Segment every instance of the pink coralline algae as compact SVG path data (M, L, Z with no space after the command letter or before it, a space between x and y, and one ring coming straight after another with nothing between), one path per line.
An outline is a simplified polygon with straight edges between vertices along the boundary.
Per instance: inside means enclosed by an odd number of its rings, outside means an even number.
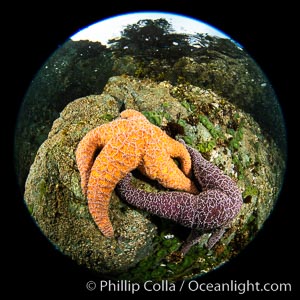
M192 228L192 232L188 240L182 249L184 254L195 244L201 239L203 233L212 233L206 246L210 249L216 244L223 235L227 227L229 227L233 220L238 214L242 205L242 196L236 184L230 177L226 175L217 167L202 157L198 151L186 145L187 150L190 154L192 161L194 175L196 180L201 188L201 192L196 195L185 192L175 191L154 193L148 192L135 188L131 183L131 174L129 174L122 180L118 183L118 190L121 197L130 204L136 207L147 211L160 217L172 220L186 227Z

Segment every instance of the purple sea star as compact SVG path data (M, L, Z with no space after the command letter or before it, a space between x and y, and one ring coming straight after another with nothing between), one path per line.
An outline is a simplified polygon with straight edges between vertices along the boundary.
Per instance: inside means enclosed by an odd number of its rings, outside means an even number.
M161 217L172 220L186 227L192 228L191 234L181 251L184 254L188 252L192 245L196 244L201 238L203 233L212 232L207 244L208 249L213 247L220 239L229 225L239 212L242 205L242 196L236 184L230 177L226 175L217 167L202 157L198 151L186 145L185 145L192 159L193 171L196 179L202 190L199 194L195 195L185 192L174 191L168 192L152 193L140 190L132 186L130 173L122 180L118 183L118 191L121 197L134 206Z

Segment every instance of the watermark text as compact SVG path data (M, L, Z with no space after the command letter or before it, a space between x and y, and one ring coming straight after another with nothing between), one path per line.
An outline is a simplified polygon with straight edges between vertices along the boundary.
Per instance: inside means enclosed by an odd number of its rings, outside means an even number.
M143 283L132 282L129 280L119 280L115 281L111 280L100 280L99 282L93 281L89 281L85 284L88 291L111 292L128 292L133 294L139 291L154 292L179 292L186 291L202 293L205 292L234 292L240 294L244 294L250 292L292 292L292 284L287 282L279 282L267 283L253 282L248 280L244 281L231 280L226 282L214 283L201 282L197 280L183 281L179 284L177 284L164 280L157 282L150 280L146 281Z

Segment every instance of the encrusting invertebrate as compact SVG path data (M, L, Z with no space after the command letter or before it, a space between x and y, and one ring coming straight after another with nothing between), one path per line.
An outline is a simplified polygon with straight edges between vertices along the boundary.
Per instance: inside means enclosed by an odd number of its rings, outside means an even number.
M129 174L118 183L118 191L121 197L131 204L139 208L164 218L172 220L192 229L192 232L187 242L181 250L184 255L190 248L190 247L199 241L203 233L208 232L212 232L207 245L208 248L212 248L217 241L221 238L224 233L226 228L237 215L242 205L242 196L236 184L230 177L226 175L217 167L203 158L201 154L193 148L186 146L191 156L194 175L202 190L199 194L195 195L185 192L176 191L152 193L137 189L131 183L131 174Z
M118 118L109 123L104 124L93 129L87 133L79 143L76 152L76 159L81 178L81 185L83 193L87 196L89 210L94 220L105 237L112 237L114 232L108 213L110 197L117 183L131 171L137 168L144 174L151 179L156 180L166 188L182 190L191 193L199 193L193 182L187 177L191 177L191 161L190 156L184 145L171 138L163 131L158 127L150 123L142 113L131 109L127 109L122 112ZM180 162L181 170L174 162L173 158L177 158Z

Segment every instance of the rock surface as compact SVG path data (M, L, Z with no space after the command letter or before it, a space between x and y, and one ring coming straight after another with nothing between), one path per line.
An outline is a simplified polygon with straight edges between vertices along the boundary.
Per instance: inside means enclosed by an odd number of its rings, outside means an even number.
M284 161L274 142L264 136L259 126L250 115L238 109L225 99L210 91L188 84L181 84L174 86L165 81L157 83L147 79L138 79L128 76L118 76L110 78L101 95L92 95L78 99L68 104L55 121L46 141L41 146L30 169L25 188L25 198L29 211L45 235L65 254L69 256L79 264L97 272L109 274L119 278L140 281L147 279L160 280L164 279L173 280L188 278L208 272L234 256L253 238L268 216L276 201L281 186L284 169ZM80 139L91 129L117 117L121 108L132 108L142 112L154 123L175 135L182 137L193 147L198 149L208 159L216 164L237 182L243 194L244 202L241 212L230 229L225 234L221 241L212 250L207 250L202 244L196 245L181 261L175 261L172 255L187 238L188 230L172 222L155 217L131 207L124 202L113 192L109 214L117 234L114 239L107 239L102 236L89 213L86 200L81 191L80 178L75 159L75 150ZM163 190L160 186L136 174L135 184L141 188L149 190Z

